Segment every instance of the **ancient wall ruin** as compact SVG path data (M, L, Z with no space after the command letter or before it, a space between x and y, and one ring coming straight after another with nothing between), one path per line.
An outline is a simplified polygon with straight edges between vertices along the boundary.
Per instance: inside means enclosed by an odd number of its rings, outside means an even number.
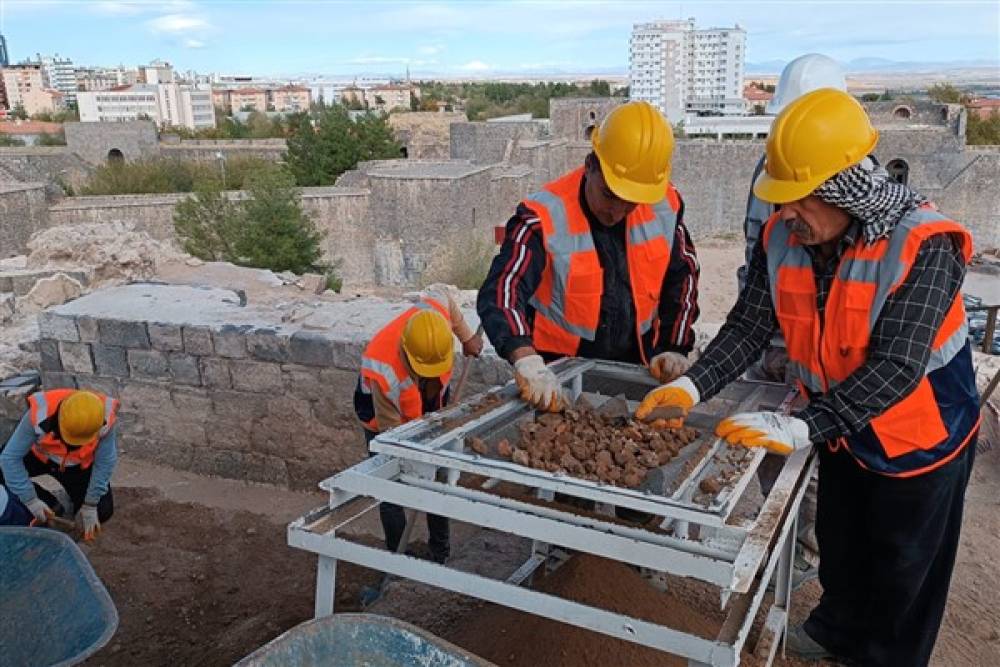
M26 244L31 235L50 225L45 183L30 183L0 182L0 257L7 257L22 254L26 251Z
M325 304L300 321L291 323L280 309L242 304L238 295L228 290L172 285L134 284L98 291L43 313L39 319L42 381L46 387L88 387L120 398L121 449L130 456L204 474L305 488L365 457L361 430L353 410L352 397L364 345L381 326L409 306L370 299ZM509 379L509 366L488 352L470 368L468 394ZM477 322L472 311L466 315L473 327Z
M68 150L76 154L93 165L103 164L110 157L130 161L153 157L159 154L159 140L155 122L139 120L135 121L116 123L84 122L70 122L63 125Z

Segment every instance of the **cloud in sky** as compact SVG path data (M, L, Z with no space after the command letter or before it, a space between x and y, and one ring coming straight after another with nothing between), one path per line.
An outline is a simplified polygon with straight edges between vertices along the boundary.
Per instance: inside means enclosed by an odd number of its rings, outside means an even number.
M133 16L146 13L172 13L188 11L194 8L194 3L188 0L159 1L155 0L104 0L99 2L93 2L88 5L90 10L95 13L114 16Z
M208 29L212 26L204 17L187 14L167 14L147 21L147 25L154 33L164 33L173 34L188 33L194 31L203 31Z
M483 72L492 69L490 65L480 60L473 60L463 64L460 68L461 70L469 72Z
M814 50L844 62L860 58L919 61L1000 60L1000 4L994 0L822 1L818 0L737 2L732 0L675 1L609 0L533 0L520 2L439 0L109 0L1 0L5 16L4 34L14 60L40 52L67 55L83 65L138 63L161 57L185 69L266 74L321 73L336 74L399 74L405 65L425 68L425 73L474 73L560 70L586 73L627 70L629 36L634 23L694 16L698 28L739 25L746 30L748 62L784 61Z

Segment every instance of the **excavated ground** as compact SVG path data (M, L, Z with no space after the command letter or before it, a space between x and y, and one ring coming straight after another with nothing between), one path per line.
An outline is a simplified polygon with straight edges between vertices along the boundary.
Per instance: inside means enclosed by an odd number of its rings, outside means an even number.
M324 496L198 477L123 458L115 477L116 514L95 546L83 545L98 575L104 580L119 610L122 624L110 644L87 663L93 665L228 665L312 614L315 558L285 545L285 526L290 519L324 502ZM371 610L410 621L502 664L561 665L609 665L645 663L634 646L409 582L397 581ZM936 667L1000 664L1000 570L994 565L1000 546L1000 447L980 452L967 496L961 544L945 616L932 663ZM539 584L551 592L641 615L651 589L637 588L631 574L596 559L575 559ZM700 303L703 322L721 322L735 297L735 270L742 260L742 245L718 240L697 245L702 271ZM527 546L493 532L455 525L453 533L453 562L464 569L497 576L515 567L527 556ZM718 621L714 595L694 588L680 603L660 610L677 616L699 634ZM345 564L338 577L337 603L339 611L355 610L360 589L377 581L379 574ZM793 596L792 621L801 621L818 599L822 589L814 580ZM371 517L356 539L377 543L382 538L376 517ZM175 279L213 267L193 267L174 262ZM804 667L807 663L779 658L776 664ZM711 337L711 326L699 331L699 344ZM647 658L657 664L671 664L658 653ZM977 354L982 379L987 373Z

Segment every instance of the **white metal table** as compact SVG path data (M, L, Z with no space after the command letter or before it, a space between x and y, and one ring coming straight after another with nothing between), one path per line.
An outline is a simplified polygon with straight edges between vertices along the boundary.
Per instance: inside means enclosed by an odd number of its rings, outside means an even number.
M370 445L377 455L320 483L330 495L328 504L292 522L288 528L288 544L318 554L315 616L333 614L337 561L343 560L683 656L693 665L736 666L770 581L776 577L775 594L758 647L769 664L787 623L797 513L815 463L811 451L799 451L788 457L772 488L756 512L746 517L735 511L754 476L765 451L750 451L720 490L709 497L697 492L699 482L725 465L726 446L711 435L714 422L737 409L774 409L789 399L787 386L741 381L693 412L686 423L700 428L703 435L639 489L629 489L523 467L506 460L477 455L464 447L468 435L495 441L516 431L517 422L534 417L511 384L490 391L496 400L483 409L477 398L380 435ZM622 614L536 591L522 585L538 567L557 568L570 552L584 552L643 568L707 582L717 587L726 618L716 639L708 639ZM404 555L405 540L396 554L350 540L343 530L376 505L357 510L360 499L373 499L515 535L532 541L531 557L505 580L493 579ZM655 383L641 367L594 360L563 359L552 366L570 393L595 392L637 400ZM656 531L572 512L566 505L526 501L490 492L498 480L533 490L538 497L549 500L556 494L587 500L605 508L623 507L662 518ZM484 478L488 481L478 486L458 483L463 474ZM410 511L407 534L415 519ZM696 459L683 461L684 452Z

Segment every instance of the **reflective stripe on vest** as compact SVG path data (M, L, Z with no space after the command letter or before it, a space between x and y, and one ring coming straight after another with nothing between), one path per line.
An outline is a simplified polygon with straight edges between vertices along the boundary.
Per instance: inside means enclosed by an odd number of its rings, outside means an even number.
M118 401L111 397L92 392L103 400L104 407L103 424L94 440L80 447L70 448L51 433L42 429L42 423L55 415L61 402L78 390L71 389L57 389L47 391L37 392L28 398L29 408L29 417L36 439L32 446L32 451L42 462L53 461L62 467L79 465L86 469L92 464L94 453L102 438L108 434L115 423Z
M595 339L603 287L603 276L589 224L579 204L579 192L585 169L580 167L528 197L523 203L541 218L547 261L541 282L547 289L536 291L529 301L535 311L535 347L558 354L574 354L581 338L590 341ZM660 287L665 274L676 229L679 200L671 185L666 196L657 204L637 206L626 219L627 256L639 338L651 330L656 319ZM585 275L589 286L573 295L569 304L568 287ZM657 245L665 249L665 255L640 257L639 252L655 253ZM546 341L544 330L554 330L557 335Z
M953 233L966 236L962 248L967 260L971 255L971 238L964 229L930 208L921 208L907 213L888 238L865 247L862 240L843 255L828 297L827 311L839 305L833 301L847 285L868 286L871 296L864 305L868 317L859 326L866 327L865 342L873 329L889 296L903 283L911 267L920 243L928 234L914 231L924 225L942 225L942 229L931 233ZM785 305L780 305L779 286L787 294L792 291L788 282L797 278L794 291L802 297L811 294L813 309L816 303L815 282L812 271L812 259L805 247L798 243L785 224L774 215L768 224L765 234L765 244L772 299L776 313ZM968 337L968 327L961 301L961 295L957 295L942 328L952 323L945 339L935 341L925 374L943 367L963 348ZM820 347L818 321L811 346L796 341L796 350L789 350L789 371L813 392L823 392L835 386L845 377L833 377L795 352L811 347L819 363L824 350ZM782 328L787 341L786 324L790 329L787 312ZM838 312L838 317L846 317L845 312ZM848 308L857 309L858 304L851 304ZM809 282L804 281L808 272Z
M451 324L450 314L447 308L431 299L425 299L405 311L386 325L372 338L362 355L361 380L359 384L361 393L371 394L370 382L377 382L384 394L400 412L404 422L419 418L423 413L423 402L417 385L411 377L401 347L402 333L411 316L422 310L430 310L438 312ZM442 396L450 381L451 371L441 377ZM364 425L371 430L379 431L378 425L374 417Z
M972 238L967 230L928 207L909 212L888 237L867 245L861 240L844 252L831 284L823 318L818 312L816 281L809 252L799 243L776 214L769 221L763 238L775 311L787 344L790 373L814 395L825 393L849 377L867 361L870 338L889 297L905 282L924 240L938 234L951 234L967 263L972 253ZM968 349L968 326L960 292L951 304L936 332L923 376L911 392L873 418L861 430L841 439L849 452L864 467L891 476L912 476L928 472L952 459L967 442L978 420L978 403Z

